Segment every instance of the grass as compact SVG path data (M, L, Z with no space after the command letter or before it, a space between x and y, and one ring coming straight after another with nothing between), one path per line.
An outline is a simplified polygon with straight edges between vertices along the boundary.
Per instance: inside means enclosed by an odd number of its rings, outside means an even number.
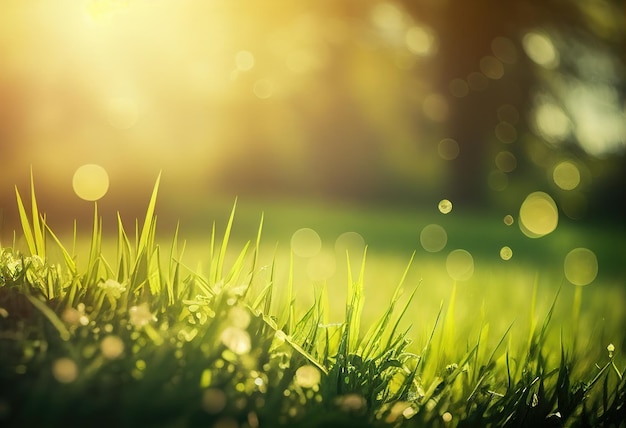
M16 244L0 250L0 417L3 426L213 426L217 427L336 426L394 427L449 426L620 426L626 418L626 373L618 352L625 333L609 322L604 332L586 328L588 322L579 315L564 317L563 312L579 313L577 299L559 312L566 291L553 287L547 306L537 296L545 295L537 275L525 320L489 316L492 307L486 305L469 313L461 302L470 287L454 283L442 303L426 304L420 297L428 283L414 279L414 259L410 258L395 279L388 273L394 270L369 248L361 255L345 254L345 295L322 281L312 288L310 304L302 305L299 259L276 251L264 256L263 217L253 239L233 250L232 236L235 213L234 206L221 234L214 222L202 267L191 267L185 262L186 244L179 239L178 226L168 246L157 241L155 207L159 184L158 178L144 218L129 231L118 215L116 249L112 257L103 251L103 228L96 204L88 250L77 252L81 238L75 231L70 245L63 244L39 212L32 184L29 211L18 191L17 202L26 250L19 252ZM366 267L374 267L374 279L389 292L387 303L367 307ZM345 301L338 319L336 300Z

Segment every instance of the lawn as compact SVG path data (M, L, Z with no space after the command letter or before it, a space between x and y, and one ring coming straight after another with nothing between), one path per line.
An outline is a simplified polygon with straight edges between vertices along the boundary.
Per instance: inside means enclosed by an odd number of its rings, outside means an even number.
M610 252L611 233L562 224L553 236L535 240L524 237L514 225L506 226L499 215L475 215L456 208L445 216L435 208L414 213L373 207L334 209L318 205L268 203L264 207L243 201L232 212L218 203L195 206L191 216L182 217L178 233L165 221L163 233L154 223L156 187L145 216L133 227L121 222L103 231L97 212L94 230L59 238L41 222L33 194L32 209L20 201L23 236L11 247L2 247L0 300L2 329L0 417L9 426L107 425L136 426L474 426L579 426L623 423L626 391L623 350L625 346L623 254ZM600 275L588 286L576 286L565 280L563 260L571 249L581 246L592 248L600 260ZM421 248L420 231L433 222L446 228L448 239L443 251L430 253ZM471 269L453 264L445 257L453 249L465 249L474 257ZM513 257L506 262L498 255L503 244L513 248Z

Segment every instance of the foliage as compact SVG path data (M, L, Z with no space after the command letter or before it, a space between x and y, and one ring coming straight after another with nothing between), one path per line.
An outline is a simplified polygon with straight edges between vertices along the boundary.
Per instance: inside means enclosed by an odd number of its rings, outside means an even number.
M494 350L485 350L483 329L477 340L463 349L452 349L453 319L441 310L420 353L411 353L409 331L400 329L400 322L415 296L417 288L401 303L407 269L382 317L364 332L361 328L365 256L355 278L349 269L348 292L344 323L327 323L328 302L325 288L320 289L313 305L302 314L296 312L292 279L286 281L287 301L275 302L280 284L275 283L275 259L268 282L258 280L258 258L263 218L255 241L247 243L229 267L226 258L235 210L234 206L221 240L213 224L207 274L196 273L182 262L185 246L175 234L167 256L156 242L155 206L159 183L157 179L142 225L136 224L132 240L118 215L116 260L111 264L102 253L102 223L95 205L90 250L86 262L61 243L38 211L34 188L31 184L31 213L27 211L18 191L17 200L27 251L22 253L13 248L0 248L0 416L3 426L105 425L110 426L299 426L303 427L338 426L612 426L626 419L626 373L615 365L613 345L603 366L588 368L583 376L574 376L577 355L570 356L562 344L559 355L546 339L556 298L539 329L533 329L522 352L513 353L507 330ZM62 261L54 264L47 251L52 244L60 251Z

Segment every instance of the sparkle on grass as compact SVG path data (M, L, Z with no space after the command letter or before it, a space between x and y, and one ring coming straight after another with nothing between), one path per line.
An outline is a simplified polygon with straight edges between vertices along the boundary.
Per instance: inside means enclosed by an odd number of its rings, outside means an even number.
M444 199L439 202L438 207L439 211L444 214L449 214L452 210L452 203L449 199Z

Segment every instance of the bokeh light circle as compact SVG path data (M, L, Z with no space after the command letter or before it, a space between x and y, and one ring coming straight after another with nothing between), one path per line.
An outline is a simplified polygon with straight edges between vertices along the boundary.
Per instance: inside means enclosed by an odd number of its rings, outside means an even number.
M500 251L500 256L502 260L507 261L511 259L513 254L513 253L510 247L506 246L503 246Z
M323 281L329 279L334 275L336 268L336 259L334 255L326 252L320 252L320 253L310 258L307 263L307 267L306 271L309 278L314 281Z
M457 158L460 152L459 145L454 139L449 138L445 138L439 142L437 147L438 153L441 158L445 160L453 160Z
M504 225L510 226L514 223L514 219L512 215L506 215L503 220L503 222L506 224Z
M598 273L598 262L595 253L586 248L575 248L566 255L564 262L564 274L568 281L575 285L584 286L589 284L594 281Z
M301 228L294 233L291 238L291 248L294 254L301 257L312 257L316 255L320 252L322 244L321 243L321 238L315 230L308 228Z
M95 201L100 199L107 193L109 186L109 176L104 168L95 164L86 164L78 168L74 173L72 183L74 192L82 199L89 201Z
M52 373L54 377L58 382L67 384L75 381L78 376L79 372L77 364L71 359L64 357L55 360L52 366Z
M552 177L556 185L560 188L564 190L574 190L580 183L581 177L580 172L577 166L573 163L569 161L563 161L556 166L553 171Z
M453 207L451 201L447 199L442 199L438 204L438 209L441 213L446 214L450 213L451 212Z
M449 253L446 260L446 268L447 272L452 279L462 281L470 279L474 272L474 261L472 256L468 251L461 249L456 249Z
M345 232L338 237L335 242L335 250L339 256L345 258L346 252L351 256L360 256L363 254L365 246L365 240L359 233L355 232Z
M137 123L139 116L139 110L137 104L132 98L124 97L117 97L109 100L107 108L107 115L109 124L116 129L125 130L131 128Z
M446 246L447 242L447 234L444 228L437 224L429 224L423 228L420 234L420 242L422 246L426 251L431 252L438 252L442 250Z
M554 231L558 224L558 210L556 204L551 196L543 192L533 192L527 196L520 208L520 228L525 235L531 238L536 238L544 236Z

